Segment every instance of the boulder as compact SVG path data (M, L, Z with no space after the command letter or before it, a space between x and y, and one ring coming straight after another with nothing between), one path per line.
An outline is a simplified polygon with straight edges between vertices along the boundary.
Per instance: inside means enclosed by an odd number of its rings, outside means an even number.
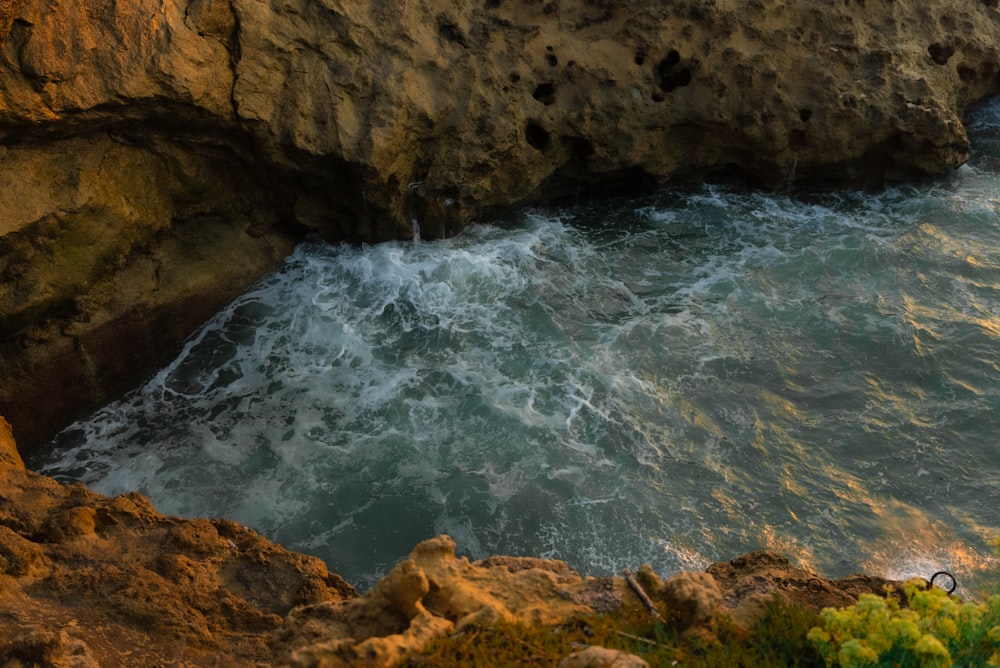
M720 611L722 600L722 594L714 577L710 573L685 571L673 575L666 579L656 595L665 602L668 610L682 626L695 626L708 624Z
M639 657L625 652L601 647L593 646L571 654L561 660L556 668L648 668L648 663Z

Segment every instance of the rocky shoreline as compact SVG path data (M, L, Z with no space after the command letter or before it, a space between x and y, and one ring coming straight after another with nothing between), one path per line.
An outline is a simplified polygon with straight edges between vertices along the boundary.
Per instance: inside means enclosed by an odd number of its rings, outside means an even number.
M502 620L528 623L560 623L576 615L643 606L623 577L582 577L561 561L499 556L473 562L455 555L455 543L445 535L422 542L370 591L361 595L317 558L288 551L230 520L167 517L157 512L146 498L136 493L108 499L77 484L66 485L24 469L6 420L0 423L0 665L96 666L397 665L436 637ZM719 614L729 614L737 623L749 626L776 593L790 603L816 608L851 605L861 593L883 593L886 579L857 575L833 581L796 566L776 553L756 552L710 566L707 571L673 574L664 581L646 566L636 576L650 595L680 612L683 625L707 625Z
M391 5L373 0L166 0L151 2L9 0L0 5L0 412L14 424L27 451L161 365L198 325L280 262L307 232L350 242L445 236L507 207L604 188L647 186L723 176L758 186L788 188L804 182L863 183L946 172L964 163L969 147L961 117L974 103L1000 92L1000 11L995 0L830 0L687 0L669 3L544 0L415 0ZM0 658L53 665L305 665L369 655L389 665L422 641L465 624L505 618L525 619L638 602L620 578L584 578L557 562L503 557L476 563L457 557L448 537L431 538L364 597L317 559L289 552L232 521L165 517L138 493L111 499L25 471L5 420L0 422ZM745 619L771 591L810 605L844 604L884 583L873 577L831 582L767 553L753 553L689 578L711 607ZM646 572L646 586L668 597L671 586Z
M966 160L969 145L961 117L974 103L1000 91L1000 10L993 0L890 1L688 0L672 3L533 0L416 0L391 8L373 0L163 0L152 3L9 0L0 6L0 372L0 412L15 423L22 448L29 451L67 423L120 393L159 366L199 324L280 262L303 235L315 231L331 241L372 241L455 234L470 222L515 205L600 190L726 177L757 186L786 188L801 183L860 183L946 172Z

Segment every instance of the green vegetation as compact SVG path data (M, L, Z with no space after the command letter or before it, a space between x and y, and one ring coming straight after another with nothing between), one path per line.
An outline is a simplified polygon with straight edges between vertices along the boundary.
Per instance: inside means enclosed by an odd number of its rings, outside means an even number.
M866 593L853 607L828 608L819 613L785 603L776 594L757 623L746 631L722 616L709 627L682 631L676 620L662 623L639 609L577 618L570 623L554 626L501 623L489 628L471 629L431 643L420 656L412 657L408 666L458 667L471 665L510 666L556 666L562 658L589 645L625 651L645 659L651 666L768 667L925 668L1000 666L1000 589L982 602L966 602L918 579L904 584L901 591L888 591L886 598ZM1000 557L1000 540L993 544Z
M621 650L641 657L652 666L718 667L747 668L784 666L797 667L823 667L823 659L806 637L809 629L819 622L819 617L811 611L786 605L776 597L767 607L760 621L749 631L737 627L723 617L708 628L683 632L676 623L661 623L639 609L577 618L569 623L557 626L500 623L489 628L469 630L434 642L419 656L413 657L407 665L439 668L475 666L556 666L563 657L591 645Z
M826 609L820 614L822 625L811 630L807 636L820 651L828 666L858 667L867 666L913 666L943 668L950 666L1000 666L1000 594L994 594L981 603L966 603L938 588L927 588L923 580L912 580L902 587L907 606L901 606L898 597L881 598L873 595L862 595L856 605L841 609Z
M854 606L841 609L827 608L820 613L822 625L812 629L807 636L821 653L827 666L842 666L846 668L910 666L945 668L949 666L1000 666L1000 589L980 603L966 602L938 588L928 588L925 581L917 579L904 584L900 595L892 595L885 598L872 595L862 595ZM993 542L994 552L1000 556L1000 538Z

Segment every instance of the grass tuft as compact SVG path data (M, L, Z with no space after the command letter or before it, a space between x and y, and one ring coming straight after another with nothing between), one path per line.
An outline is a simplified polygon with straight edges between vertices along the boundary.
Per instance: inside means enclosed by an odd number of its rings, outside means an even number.
M741 629L724 616L708 627L684 631L666 615L667 623L658 622L644 611L636 610L581 616L561 625L530 625L502 622L488 628L472 629L433 642L419 655L410 658L407 666L440 668L485 665L498 667L513 666L556 666L563 657L588 646L600 646L624 651L641 657L652 666L668 666L758 668L779 666L802 667L820 667L824 665L822 657L806 637L809 630L819 623L818 615L806 609L789 606L776 596L766 607L764 615L750 630Z

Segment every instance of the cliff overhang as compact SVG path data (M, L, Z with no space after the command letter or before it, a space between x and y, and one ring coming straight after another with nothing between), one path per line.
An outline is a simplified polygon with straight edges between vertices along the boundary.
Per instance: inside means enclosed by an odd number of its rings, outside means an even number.
M854 183L945 172L963 163L969 148L961 117L970 106L1000 89L1000 8L986 0L889 1L704 0L664 3L419 0L396 5L352 0L164 0L157 2L7 0L0 8L0 373L0 412L15 422L23 447L29 450L71 419L118 394L161 363L198 324L279 262L307 231L334 241L374 241L455 234L471 221L514 205L591 188L659 184L726 173L769 188L813 181Z

